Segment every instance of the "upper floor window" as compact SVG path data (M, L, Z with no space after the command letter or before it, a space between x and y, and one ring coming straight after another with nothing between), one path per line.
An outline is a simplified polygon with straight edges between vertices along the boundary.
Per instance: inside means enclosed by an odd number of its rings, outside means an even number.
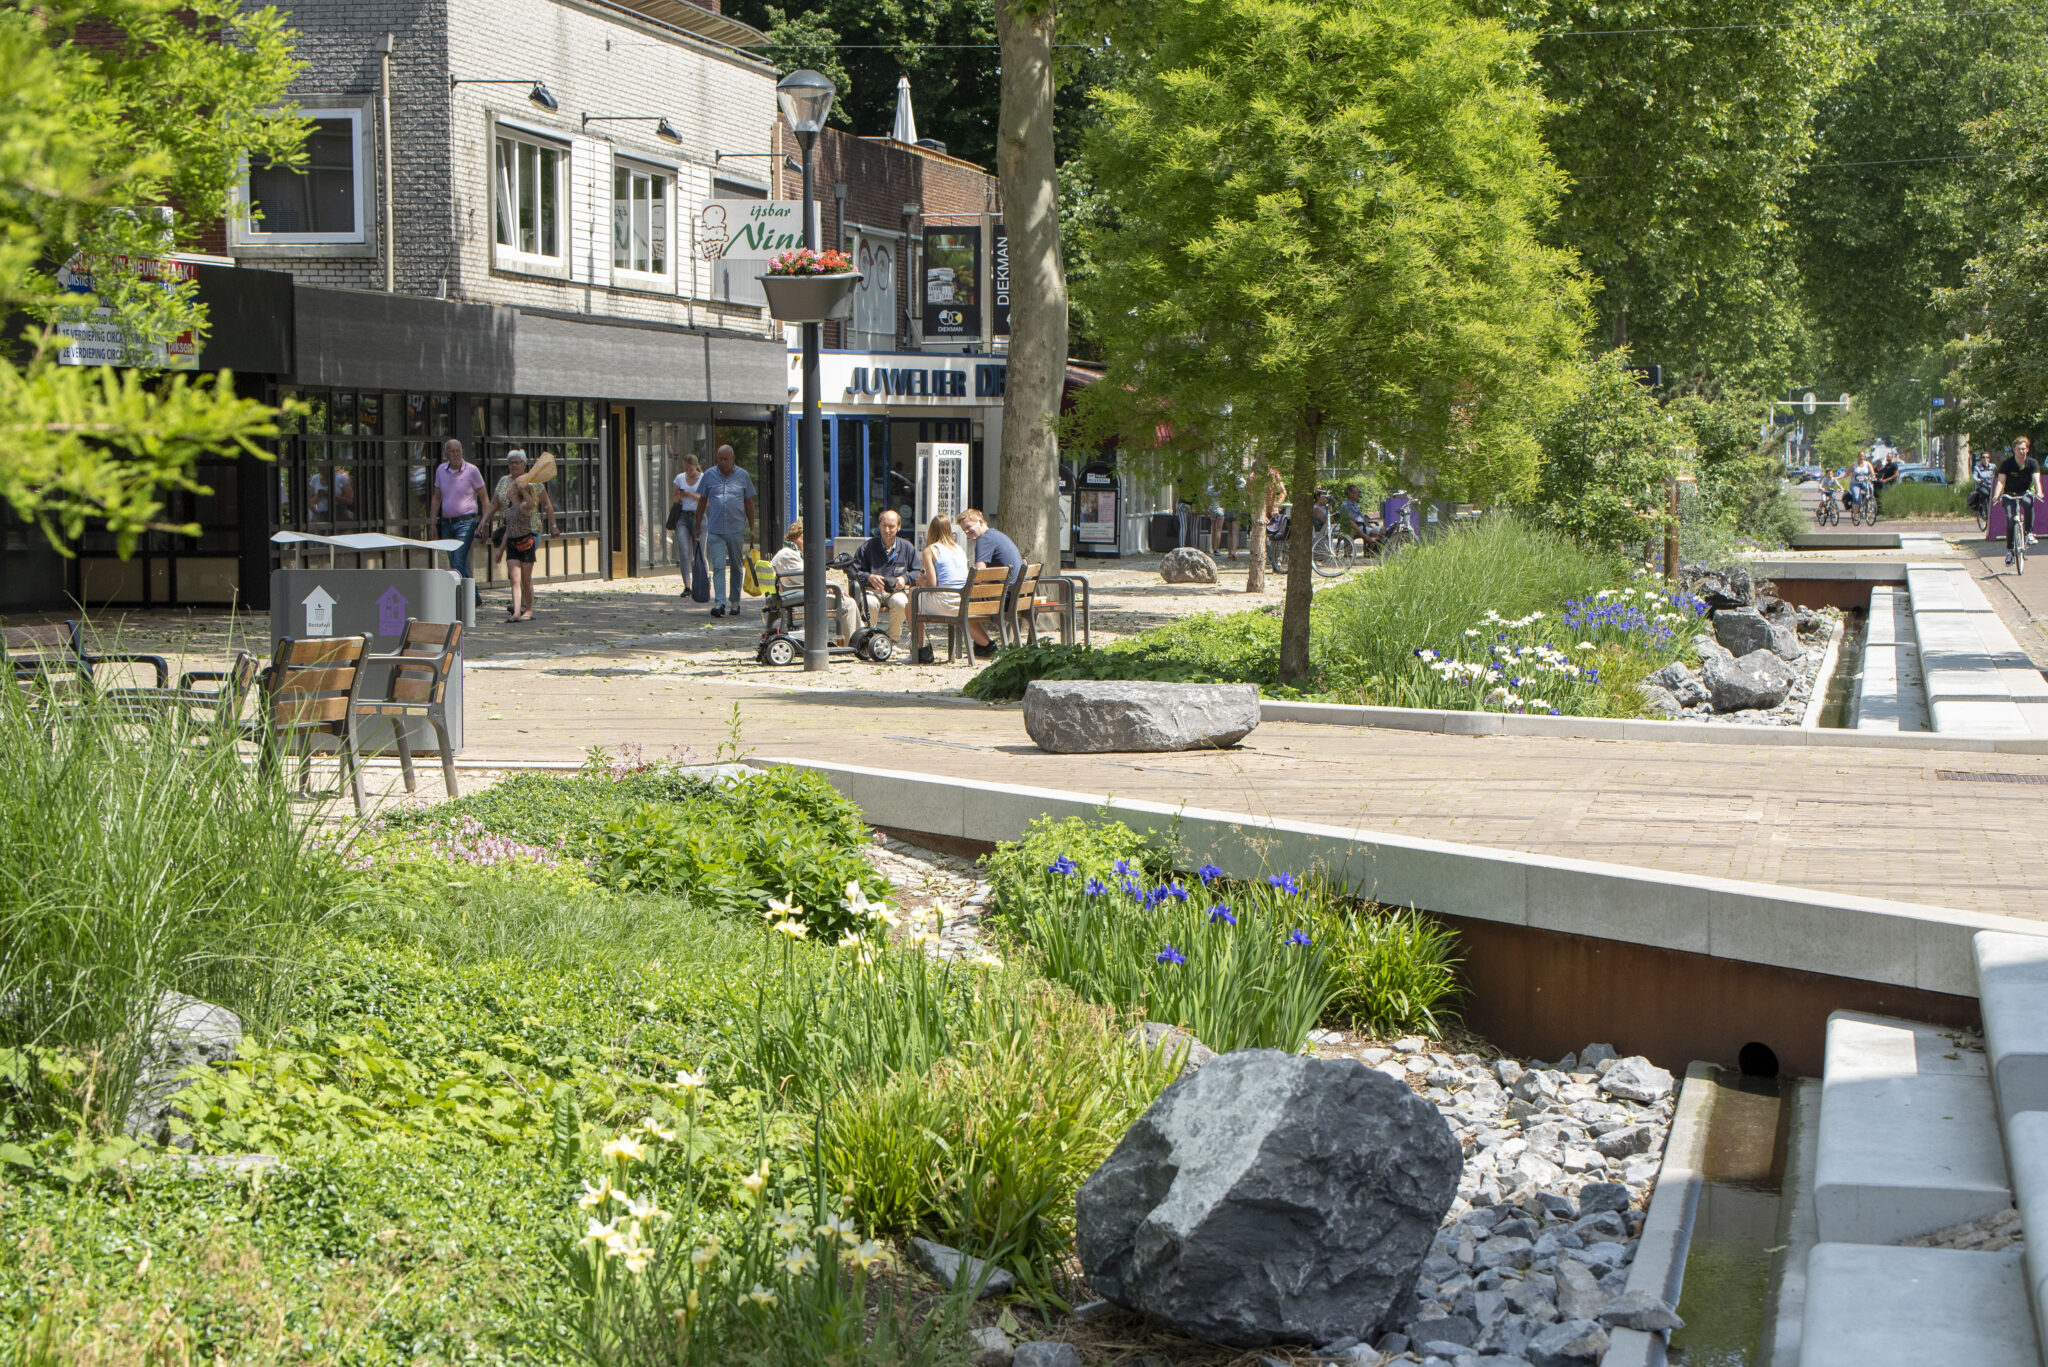
M250 160L247 183L248 221L239 234L252 244L358 243L366 240L364 168L361 151L364 111L358 108L301 110L310 125L303 164L295 167L260 157Z
M669 177L663 173L620 163L614 169L613 224L613 268L643 274L665 275L668 270L669 198Z
M495 139L494 180L495 240L501 251L558 264L564 259L566 230L563 185L568 152L557 145L501 133Z

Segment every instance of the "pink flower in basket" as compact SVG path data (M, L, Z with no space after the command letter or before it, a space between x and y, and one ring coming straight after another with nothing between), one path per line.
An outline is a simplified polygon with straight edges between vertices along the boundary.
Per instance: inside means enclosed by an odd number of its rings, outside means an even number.
M767 274L779 276L805 276L839 274L851 271L852 263L846 253L836 250L817 251L800 247L771 255L767 262Z

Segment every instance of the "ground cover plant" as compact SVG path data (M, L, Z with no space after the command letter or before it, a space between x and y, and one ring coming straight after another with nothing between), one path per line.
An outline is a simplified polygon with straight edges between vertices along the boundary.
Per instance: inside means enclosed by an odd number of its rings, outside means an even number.
M1563 533L1506 516L1489 516L1392 557L1370 572L1318 593L1314 600L1313 681L1303 689L1278 688L1278 618L1271 609L1191 617L1095 649L1051 644L1006 652L970 680L964 691L989 702L1015 700L1033 679L1125 678L1190 682L1249 682L1272 695L1377 705L1609 716L1638 716L1643 706L1636 681L1690 651L1691 622L1705 614L1705 605L1685 594L1665 590L1614 554L1588 548Z
M1883 497L1883 515L1888 518L1921 518L1963 520L1973 516L1968 500L1971 492L1965 487L1902 481L1889 486Z

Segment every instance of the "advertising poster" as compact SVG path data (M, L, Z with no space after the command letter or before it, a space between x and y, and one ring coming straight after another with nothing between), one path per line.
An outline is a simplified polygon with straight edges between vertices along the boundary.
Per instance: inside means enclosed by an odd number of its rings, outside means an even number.
M924 235L925 290L923 316L923 333L932 338L974 338L982 335L979 291L981 272L981 230L978 226L927 228Z
M1009 246L1004 222L998 218L992 225L990 312L991 336L1007 336L1010 331L1010 288L1011 284Z

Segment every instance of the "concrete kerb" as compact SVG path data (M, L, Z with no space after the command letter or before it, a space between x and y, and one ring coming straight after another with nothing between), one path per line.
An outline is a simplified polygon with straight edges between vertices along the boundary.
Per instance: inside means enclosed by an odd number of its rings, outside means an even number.
M1673 1121L1634 1260L1630 1267L1626 1291L1647 1293L1675 1307L1680 1304L1686 1260L1703 1185L1708 1131L1717 1067L1697 1060L1689 1065L1678 1095ZM1601 1367L1663 1367L1667 1359L1668 1334L1624 1329L1610 1330L1609 1346Z
M1176 839L1193 863L1212 862L1234 877L1251 879L1276 870L1313 871L1371 899L1432 912L1706 954L1713 957L1975 998L1977 991L1972 936L1981 929L2044 936L2048 926L2013 918L1821 891L1658 871L1161 803L798 759L760 758L753 763L807 768L822 773L876 825L982 843L1015 839L1038 816L1114 819Z

